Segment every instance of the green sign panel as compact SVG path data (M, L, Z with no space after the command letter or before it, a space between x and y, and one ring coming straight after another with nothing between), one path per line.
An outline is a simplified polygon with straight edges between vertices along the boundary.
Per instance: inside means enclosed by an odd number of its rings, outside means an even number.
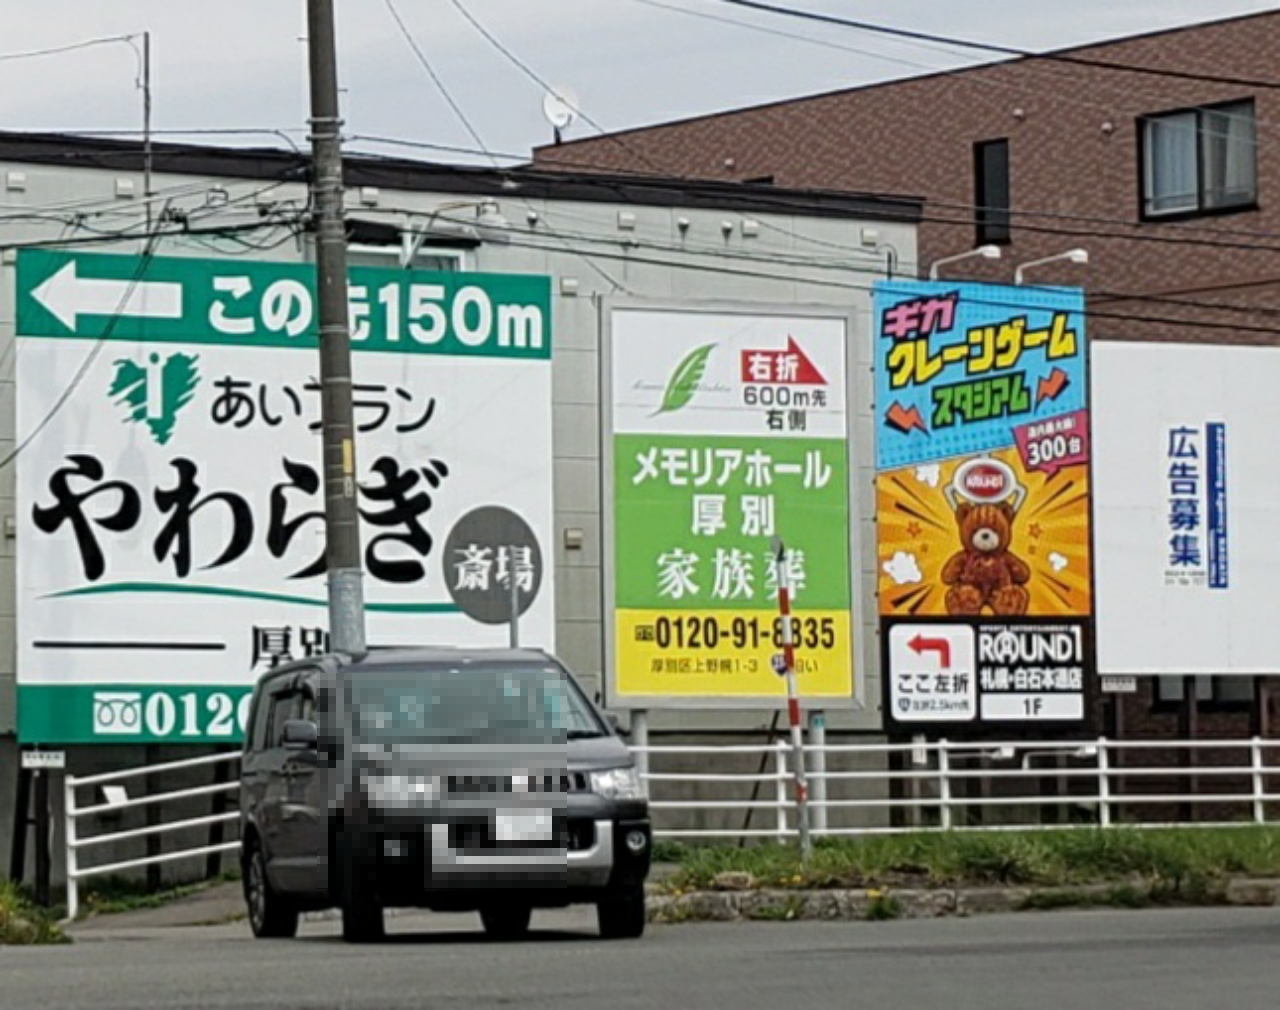
M232 344L248 347L315 347L319 335L314 266L307 264L83 254L55 251L25 251L17 265L17 332L47 337ZM361 267L350 269L349 312L354 350L545 359L550 358L550 279L540 276L432 273Z

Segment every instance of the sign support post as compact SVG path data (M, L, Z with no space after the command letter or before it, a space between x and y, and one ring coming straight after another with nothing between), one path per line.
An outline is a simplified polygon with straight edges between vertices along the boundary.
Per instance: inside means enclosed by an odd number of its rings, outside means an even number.
M38 906L45 908L50 906L51 853L50 848L51 833L49 795L49 771L37 767L32 773L33 777L35 801L35 813L34 817L36 850L35 855L35 901Z
M807 860L812 850L807 778L805 768L804 742L797 674L795 668L794 646L791 622L790 593L786 548L780 538L773 538L780 615L781 673L786 678L791 741L793 754L793 774L798 827L802 859Z
M520 606L519 583L517 578L515 560L517 556L516 552L517 546L513 545L508 548L510 552L510 558L508 562L508 576L510 584L510 648L514 650L519 648L519 618Z

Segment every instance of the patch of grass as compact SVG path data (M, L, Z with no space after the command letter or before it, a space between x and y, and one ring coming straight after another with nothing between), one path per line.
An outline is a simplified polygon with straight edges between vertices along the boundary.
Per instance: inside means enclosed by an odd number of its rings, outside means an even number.
M872 891L870 897L870 901L865 914L865 918L870 921L881 921L898 919L903 915L903 909L901 903L897 897L889 893L881 891Z
M91 880L81 892L81 903L85 913L94 914L112 914L161 907L175 900L180 899L221 884L241 879L239 869L234 867L214 878L171 887L158 891L149 890L144 882L118 877L105 877Z
M743 848L724 846L689 847L675 853L680 867L668 886L681 892L706 888L719 873L750 873L762 888L843 888L1003 886L1066 888L1086 884L1122 884L1145 891L1149 900L1196 901L1210 897L1221 880L1234 875L1280 877L1280 831L1268 827L1244 826L1219 829L1180 829L1092 828L1031 832L954 832L821 840L808 863L803 863L795 846L769 843Z
M58 944L71 942L56 923L52 914L35 906L25 891L7 881L0 881L0 945L27 945Z
M688 858L691 851L690 846L679 842L660 840L655 840L651 852L652 863L682 863Z

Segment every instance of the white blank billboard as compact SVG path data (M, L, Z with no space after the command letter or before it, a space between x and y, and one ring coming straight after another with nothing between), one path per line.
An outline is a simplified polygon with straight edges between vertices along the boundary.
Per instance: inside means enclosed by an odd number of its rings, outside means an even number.
M1266 348L1100 342L1093 346L1094 518L1098 665L1103 674L1202 675L1254 675L1280 672L1280 378L1280 348Z

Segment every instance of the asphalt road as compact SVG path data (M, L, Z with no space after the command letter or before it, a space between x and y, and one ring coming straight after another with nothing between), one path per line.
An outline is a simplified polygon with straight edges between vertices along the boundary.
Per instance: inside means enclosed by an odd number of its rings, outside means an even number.
M535 935L522 944L487 944L470 917L409 916L388 920L391 934L384 944L363 949L342 944L332 923L307 924L296 941L253 941L243 923L212 927L93 931L71 947L0 950L0 1006L6 1010L184 1010L188 1008L376 1008L386 1010L405 1008L643 1008L760 1010L868 1007L877 1010L1111 1010L1275 1009L1280 999L1280 909L1237 909L1140 912L1085 912L879 923L750 923L655 926L638 942L605 943L595 938L592 916L575 912L535 915Z

